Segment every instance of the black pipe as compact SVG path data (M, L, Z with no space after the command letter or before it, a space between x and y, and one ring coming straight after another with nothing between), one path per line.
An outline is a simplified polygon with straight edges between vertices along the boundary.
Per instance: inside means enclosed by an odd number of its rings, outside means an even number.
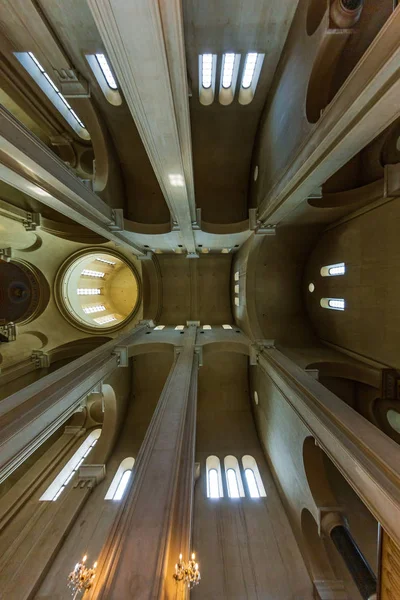
M341 0L342 5L345 9L350 10L355 10L359 8L363 3L363 0Z
M330 531L330 536L338 551L342 557L363 599L368 600L376 594L377 588L377 580L373 572L349 531L344 525L337 525Z

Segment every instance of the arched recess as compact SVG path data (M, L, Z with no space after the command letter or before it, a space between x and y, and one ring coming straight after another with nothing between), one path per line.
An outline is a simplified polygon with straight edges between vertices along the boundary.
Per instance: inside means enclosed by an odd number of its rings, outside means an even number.
M322 539L318 532L318 526L313 516L308 509L304 508L301 514L301 526L303 543L305 548L305 560L312 579L314 583L326 580L331 581L336 579Z
M366 364L353 362L339 361L332 362L326 361L321 361L308 364L306 369L317 369L320 376L335 377L354 380L379 389L381 384L381 379L382 375L380 370Z
M304 440L303 447L303 464L306 477L316 508L330 506L336 506L336 500L333 492L329 484L324 463L324 452L316 445L316 441L311 435Z
M328 8L328 4L327 0L308 0L308 5L306 21L306 27L307 35L310 36L314 34L320 25L326 13Z
M332 100L339 88L335 83L336 79L336 72L340 62L341 53L349 38L350 32L340 31L340 33L334 35L325 33L323 38L310 75L305 102L306 116L309 123L313 124L317 123L321 116L322 112Z
M50 365L50 373L71 361L95 349L111 340L112 338L104 336L88 337L66 343L50 350L49 349Z

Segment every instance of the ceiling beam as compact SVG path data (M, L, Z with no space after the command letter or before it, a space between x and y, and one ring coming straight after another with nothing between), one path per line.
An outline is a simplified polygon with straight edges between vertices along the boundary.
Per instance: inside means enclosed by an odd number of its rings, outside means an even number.
M277 224L281 222L303 202L315 190L396 119L400 116L400 7L397 7L332 101L326 108L319 120L281 177L267 193L259 208L258 219L264 224Z
M181 4L180 0L166 0L161 11L158 3L141 0L133 2L121 2L117 0L87 0L123 93L171 213L172 219L179 228L182 241L190 255L195 254L195 243L192 225L195 220L194 190L187 78Z

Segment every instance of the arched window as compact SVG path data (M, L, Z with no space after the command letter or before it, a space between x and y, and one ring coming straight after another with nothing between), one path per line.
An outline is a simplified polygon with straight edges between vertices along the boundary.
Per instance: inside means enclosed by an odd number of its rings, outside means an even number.
M323 266L320 271L321 276L325 277L330 276L335 276L344 275L346 270L345 264L346 263L343 262L334 264L331 265Z
M101 429L97 429L92 431L64 467L44 493L40 498L41 501L56 501L75 474L96 443L101 434Z
M223 497L223 489L220 462L219 458L215 456L209 456L206 461L207 490L207 498L219 498Z
M126 488L131 477L135 459L131 457L128 457L123 460L119 466L113 479L105 496L105 500L121 500L124 494Z
M250 496L252 498L266 497L266 493L263 484L256 461L253 457L249 455L242 456L242 463Z
M344 311L345 309L345 300L342 298L321 298L320 303L321 307L330 309L335 310Z
M224 465L227 484L229 498L239 498L245 496L238 460L233 456L230 455L225 457L224 461Z

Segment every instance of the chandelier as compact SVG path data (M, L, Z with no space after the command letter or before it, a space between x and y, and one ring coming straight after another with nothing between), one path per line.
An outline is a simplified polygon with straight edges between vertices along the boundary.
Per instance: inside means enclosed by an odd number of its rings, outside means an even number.
M183 581L188 587L190 589L199 584L201 578L198 564L195 560L195 553L192 553L190 560L186 563L182 559L182 554L179 555L179 560L175 567L175 573L173 576L176 581L179 582Z
M76 564L73 571L69 574L68 579L68 587L72 590L73 598L75 600L80 592L86 592L92 586L93 580L95 577L95 571L97 566L97 562L94 563L92 567L86 567L85 563L87 559L87 554L82 559L82 561Z

